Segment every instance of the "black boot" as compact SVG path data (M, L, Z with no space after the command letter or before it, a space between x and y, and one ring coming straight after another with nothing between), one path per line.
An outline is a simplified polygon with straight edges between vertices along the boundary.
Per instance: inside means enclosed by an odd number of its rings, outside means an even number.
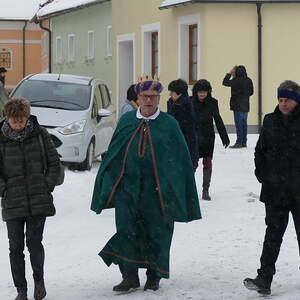
M23 290L17 289L18 293L17 298L16 296L15 300L28 300L27 295L27 290Z
M266 279L258 275L255 279L247 278L243 282L246 288L247 288L250 290L254 290L263 295L270 295L271 293L271 285L272 279Z
M39 281L35 281L34 294L34 299L37 300L41 300L46 297L46 291L44 283L44 280L43 279Z
M147 277L147 279L146 283L144 287L144 291L148 290L149 289L155 291L159 289L159 283L161 278L159 277Z
M233 144L235 145L229 146L229 148L234 149L242 148L247 147L242 145L242 144L237 143Z
M203 168L203 183L202 198L203 200L207 200L210 201L211 199L210 195L209 194L209 190L211 179L212 172L212 168Z
M139 278L137 277L132 278L128 277L130 278L124 278L121 283L113 287L113 291L118 292L126 292L130 290L131 289L135 289L140 287L140 285Z

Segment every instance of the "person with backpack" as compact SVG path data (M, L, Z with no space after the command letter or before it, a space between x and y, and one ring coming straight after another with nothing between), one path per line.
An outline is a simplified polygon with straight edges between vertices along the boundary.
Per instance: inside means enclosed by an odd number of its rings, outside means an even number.
M30 103L23 99L11 99L4 105L4 113L5 117L0 124L0 193L3 219L6 223L8 233L11 271L14 283L18 294L15 300L27 300L27 282L25 276L24 243L25 237L27 247L29 251L34 281L34 300L42 300L46 295L44 280L44 248L42 242L43 234L46 217L55 215L52 193L56 185L60 183L62 172L59 157L54 144L46 129L40 126L35 116L30 115Z

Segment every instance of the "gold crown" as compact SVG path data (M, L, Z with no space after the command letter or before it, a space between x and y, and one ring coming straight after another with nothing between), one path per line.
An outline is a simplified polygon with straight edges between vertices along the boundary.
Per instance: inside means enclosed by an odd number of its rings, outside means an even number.
M159 78L155 73L154 77L147 75L143 75L138 77L138 82L153 81L159 82Z

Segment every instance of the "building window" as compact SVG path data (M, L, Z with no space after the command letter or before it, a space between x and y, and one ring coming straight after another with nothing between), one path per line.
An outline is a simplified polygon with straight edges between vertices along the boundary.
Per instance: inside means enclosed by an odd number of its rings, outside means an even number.
M158 32L152 32L151 34L152 46L152 50L151 48L152 54L152 77L153 79L155 75L158 76L158 54L159 56L158 50L159 52L158 45Z
M56 62L58 63L62 63L63 61L63 50L62 39L59 35L59 37L56 37Z
M9 69L11 68L11 52L7 51L0 51L0 67L3 67Z
M71 62L75 61L75 35L73 34L69 34L68 37L68 61Z
M159 77L160 73L160 23L155 23L149 24L142 25L141 32L142 30L142 74L148 75L154 77L155 75Z
M112 26L107 26L107 56L110 56L108 57L112 56Z
M89 60L94 59L95 51L95 35L94 31L89 31L88 34L88 52L87 57Z
M197 79L198 63L198 28L197 24L192 24L194 25L189 25L189 84L193 84L196 83Z

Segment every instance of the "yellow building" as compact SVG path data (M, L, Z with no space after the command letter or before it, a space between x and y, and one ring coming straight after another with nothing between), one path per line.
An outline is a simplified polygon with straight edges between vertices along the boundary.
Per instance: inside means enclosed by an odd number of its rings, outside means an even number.
M119 107L124 103L127 88L140 74L158 73L160 78L166 87L170 81L180 77L188 81L192 87L195 80L202 78L208 79L212 84L214 97L218 99L221 114L230 131L234 127L233 115L229 108L230 89L222 86L222 81L225 75L235 65L245 65L249 77L253 80L255 92L250 101L250 111L248 119L249 131L256 132L264 114L273 110L276 104L276 89L282 81L288 79L300 81L300 71L298 67L300 48L300 1L252 0L164 0L113 0L113 57L115 57L113 68L113 91ZM168 93L166 88L161 101L161 108L165 111Z

